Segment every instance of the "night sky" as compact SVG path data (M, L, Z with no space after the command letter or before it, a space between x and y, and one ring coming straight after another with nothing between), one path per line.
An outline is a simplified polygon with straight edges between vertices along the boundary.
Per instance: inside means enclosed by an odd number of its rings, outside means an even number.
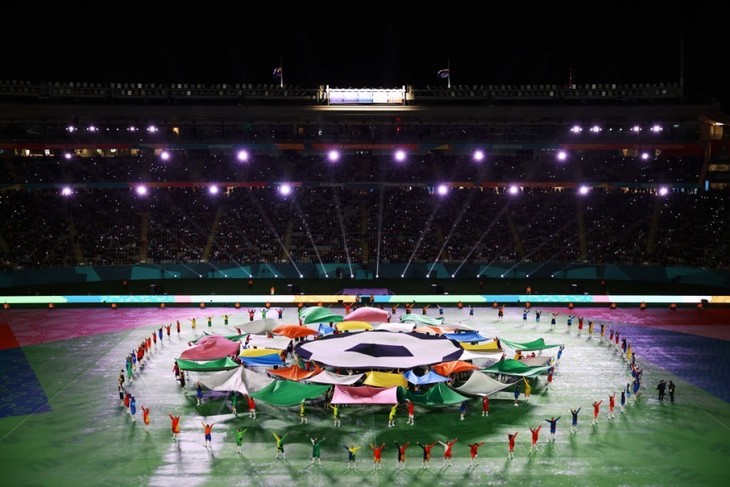
M730 100L730 76L726 75L723 15L695 1L673 7L669 2L510 2L508 7L495 2L318 2L214 2L187 7L185 3L166 3L163 7L133 2L101 3L79 10L64 4L43 9L44 22L33 22L38 6L16 7L6 14L0 37L3 46L0 79L25 79L35 81L53 81L233 83L279 83L272 75L274 67L282 65L285 84L312 88L322 84L338 87L385 87L445 85L447 80L437 78L437 71L449 66L452 84L567 84L571 78L574 83L635 83L684 81L687 98L705 103L719 98L726 106Z

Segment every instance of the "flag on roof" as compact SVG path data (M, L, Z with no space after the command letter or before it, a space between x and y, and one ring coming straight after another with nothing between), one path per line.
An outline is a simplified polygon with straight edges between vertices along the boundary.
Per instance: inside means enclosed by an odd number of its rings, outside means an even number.
M437 72L438 77L443 79L448 78L449 78L450 74L450 72L449 68L445 68L440 70Z
M282 77L282 67L280 66L273 69L273 77L280 78Z

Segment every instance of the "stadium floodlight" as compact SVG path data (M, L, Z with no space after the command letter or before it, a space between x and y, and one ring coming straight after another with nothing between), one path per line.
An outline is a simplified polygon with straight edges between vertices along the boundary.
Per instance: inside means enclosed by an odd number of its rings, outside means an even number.
M602 129L601 127L597 125L593 125L590 129L590 132L593 133L599 133L603 130Z
M340 154L336 149L335 151L334 149L329 151L327 155L328 161L333 162L337 162L340 158Z
M161 153L160 151L160 156L159 156L162 161L169 161L171 157L171 155L168 151L164 150Z
M292 189L291 185L287 183L284 183L279 186L279 193L285 196L289 195L291 193Z
M656 193L660 196L665 196L669 193L669 189L665 186L663 186L658 189L658 193Z
M150 133L156 133L158 132L158 128L155 125L151 125L147 127L147 132Z
M68 152L67 151L64 155L64 157L66 160L70 160L72 158L72 154Z
M135 190L138 195L143 196L147 194L148 192L148 190L146 186L142 184L136 186Z
M237 152L236 157L239 162L245 162L249 161L250 156L248 151L244 149L242 149Z
M518 186L514 185L511 185L508 189L508 193L514 195L515 195L519 193L519 189Z
M92 125L90 125L87 129L88 132L92 132L93 133L98 131L98 128L96 126Z
M397 162L404 162L406 159L406 154L404 150L400 149L395 152L394 157Z
M485 152L480 149L476 149L478 150L475 150L472 156L472 160L475 162L481 162L483 161L485 157Z
M77 128L76 127L71 125L66 128L66 131L70 133L76 132Z
M575 125L571 127L570 132L576 134L578 134L582 132L582 127L578 125Z
M448 194L449 190L448 186L445 184L439 184L437 188L437 194L440 196L444 196Z
M69 196L73 194L72 188L68 186L64 186L61 190L61 195L64 196Z
M588 186L583 185L579 187L579 194L584 195L588 194L590 192L591 188Z
M663 131L663 127L657 124L654 124L650 129L651 132L654 133L659 133Z
M563 161L567 160L567 152L563 150L561 150L557 153L556 157L558 161Z
M215 184L211 184L210 186L209 184L208 190L209 194L214 195L218 194L219 192L219 187Z
M644 160L648 160L650 158L650 154L647 152L642 152L640 156L641 159Z

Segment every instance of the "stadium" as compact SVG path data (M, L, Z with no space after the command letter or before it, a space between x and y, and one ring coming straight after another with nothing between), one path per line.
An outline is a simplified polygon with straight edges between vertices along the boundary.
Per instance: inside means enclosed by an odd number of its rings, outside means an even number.
M729 261L727 115L716 106L687 102L680 83L468 85L379 88L304 87L281 84L174 84L5 81L0 81L0 155L5 169L0 187L3 314L0 345L3 381L0 451L16 485L244 485L362 483L401 485L531 482L550 485L719 485L726 476L722 463L728 450L727 363ZM182 362L196 342L212 335L241 343L236 365ZM342 362L319 362L332 382L314 382L309 356L338 350L343 334L360 363L346 373ZM151 432L117 398L118 369L127 375L126 389L154 412ZM591 405L625 391L631 396L619 416L588 425ZM429 470L416 445L457 438L453 468L435 457ZM553 367L514 371L500 366L519 351L536 352ZM448 356L472 365L468 370L444 371L445 384L419 383L421 367L442 370ZM528 430L562 415L559 433L533 451ZM676 404L658 400L654 388L660 379L671 379L680 392ZM310 338L287 338L276 329L289 323L311 330ZM125 370L125 355L145 348L144 369ZM325 438L322 467L309 462L313 438ZM411 444L406 469L396 465L393 442ZM369 447L386 444L382 471L371 467ZM584 407L580 433L568 434L569 411ZM274 458L274 433L287 435L287 459ZM182 416L180 439L170 442L168 414ZM341 329L358 310L386 313ZM417 426L403 421L406 397L416 404ZM245 414L244 396L260 399L257 419ZM519 432L516 459L507 458L507 434ZM344 448L358 445L360 469L351 469ZM341 407L342 427L332 427L332 393ZM204 446L201 423L215 423L212 446ZM422 347L440 343L449 352L421 358ZM246 429L243 455L235 452L235 427ZM394 402L403 407L393 428L384 424ZM388 370L420 374L385 374L373 357L388 358ZM178 384L170 369L182 363L187 383ZM477 465L466 446L484 442ZM299 387L295 392L270 392L271 385ZM490 415L480 415L484 397L492 399ZM207 384L200 404L195 399L196 384ZM299 404L307 404L309 423L300 420ZM500 386L485 387L474 369ZM640 370L642 394L630 388ZM425 390L439 392L439 398L421 397Z

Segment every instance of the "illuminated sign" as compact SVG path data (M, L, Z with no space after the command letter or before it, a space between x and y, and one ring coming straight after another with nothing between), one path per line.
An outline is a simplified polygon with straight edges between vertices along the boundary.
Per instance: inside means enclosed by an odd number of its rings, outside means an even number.
M397 89L378 89L360 88L356 89L350 88L331 88L328 86L326 90L326 99L328 104L335 105L371 105L375 104L382 105L403 105L405 102L405 87Z

